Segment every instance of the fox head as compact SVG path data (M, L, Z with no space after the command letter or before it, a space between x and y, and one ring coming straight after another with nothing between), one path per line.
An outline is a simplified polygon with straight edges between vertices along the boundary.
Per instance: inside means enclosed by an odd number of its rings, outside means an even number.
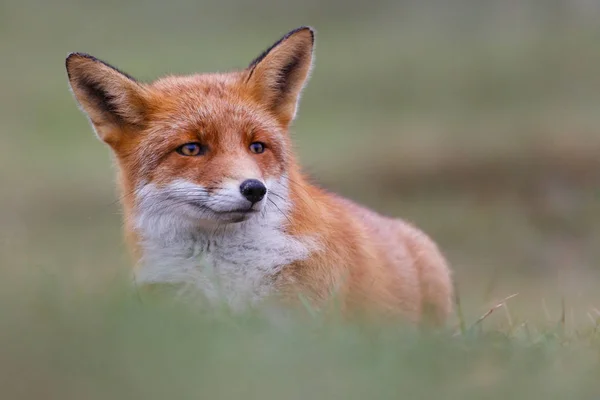
M228 73L165 77L150 83L142 83L114 67L87 54L71 53L65 61L72 92L100 139L110 146L115 156L121 177L124 202L138 215L161 215L196 224L219 225L236 223L248 220L264 211L269 201L284 197L286 172L291 161L288 128L296 113L299 97L310 72L315 32L310 27L302 27L288 33L254 60L245 69Z

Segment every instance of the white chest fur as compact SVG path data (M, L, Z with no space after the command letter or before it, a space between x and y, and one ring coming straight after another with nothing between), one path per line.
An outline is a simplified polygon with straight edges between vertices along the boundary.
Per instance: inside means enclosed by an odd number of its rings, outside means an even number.
M178 199L173 197L173 193L147 185L139 193L139 204L136 225L141 237L142 257L136 275L137 283L167 283L176 284L183 290L198 290L212 303L225 303L235 310L240 310L249 305L254 305L273 291L274 280L278 272L292 262L306 258L316 247L312 238L298 238L285 233L283 228L290 206L287 200L287 188L278 182L274 182L269 189L275 193L265 205L263 211L245 222L215 227L211 229L197 225ZM177 193L181 193L181 183L179 183Z

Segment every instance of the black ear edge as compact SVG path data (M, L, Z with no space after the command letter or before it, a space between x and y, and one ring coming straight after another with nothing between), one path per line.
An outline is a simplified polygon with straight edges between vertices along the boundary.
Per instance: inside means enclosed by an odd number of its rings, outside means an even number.
M142 126L135 121L127 121L126 116L122 114L120 108L116 105L115 98L103 85L101 82L96 80L89 75L83 73L75 78L72 74L71 63L77 59L84 59L101 64L116 72L132 82L138 84L137 80L128 74L109 64L95 57L85 53L73 52L68 55L65 61L68 77L73 89L76 87L80 91L85 94L86 101L92 103L97 110L101 112L107 120L119 125L125 125ZM93 123L97 125L102 125L100 120L94 119ZM81 99L77 99L81 108ZM93 118L91 114L88 113L89 118Z
M265 58L272 50L283 42L290 37L299 32L306 30L310 32L311 36L311 44L314 45L315 33L315 29L310 26L301 26L289 32L282 37L276 42L264 51L249 64L248 68L253 68Z
M69 80L73 79L72 78L70 68L70 63L77 58L81 58L89 60L95 62L99 63L115 71L129 79L134 82L138 82L134 77L121 70L114 66L108 63L89 54L81 52L72 52L67 55L65 61L65 65L67 72Z

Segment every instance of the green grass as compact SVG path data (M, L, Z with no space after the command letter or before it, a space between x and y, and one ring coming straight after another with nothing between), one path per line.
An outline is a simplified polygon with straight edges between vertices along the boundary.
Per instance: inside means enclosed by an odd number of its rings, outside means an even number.
M394 322L379 326L359 323L325 322L318 316L292 315L274 320L255 313L234 316L222 311L212 311L159 298L140 297L134 290L118 283L102 293L74 293L62 283L46 282L15 302L15 297L1 305L2 329L0 333L0 396L7 399L135 399L194 398L300 399L431 398L458 399L482 398L497 399L589 399L600 394L600 315L597 309L585 325L571 326L562 318L535 325L517 322L514 315L511 323L487 325L488 319L467 318L463 331L452 328L440 331L429 331Z

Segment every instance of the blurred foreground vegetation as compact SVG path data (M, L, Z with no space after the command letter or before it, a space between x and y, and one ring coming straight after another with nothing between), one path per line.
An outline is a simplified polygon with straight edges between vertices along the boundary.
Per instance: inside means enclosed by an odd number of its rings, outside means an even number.
M3 0L0 4L0 313L0 382L6 398L166 398L301 397L342 398L393 397L406 392L408 398L468 398L467 393L506 398L592 398L599 393L598 310L600 306L600 44L599 3L581 0L525 1L316 1L147 1ZM120 287L130 268L121 237L119 208L109 150L98 141L68 91L63 59L72 51L89 52L144 80L165 74L219 71L242 67L285 32L304 23L317 28L316 62L293 132L300 158L315 181L386 213L414 221L438 241L454 267L466 327L502 298L520 293L477 325L477 334L451 335L462 323L457 316L446 335L421 337L407 328L340 326L321 328L317 321L279 329L257 318L218 318L181 307L143 304Z
M26 293L21 286L19 296L10 296L10 309L3 307L0 313L3 323L0 333L0 381L2 398L11 399L238 399L395 399L400 398L489 399L596 399L600 394L600 311L585 325L572 326L559 319L536 323L508 320L503 328L485 326L488 321L468 321L464 330L437 332L424 331L401 325L376 326L358 323L324 322L320 317L292 316L288 319L269 320L259 315L232 316L225 313L208 311L165 300L137 296L118 284L100 294L76 293L62 283L46 282Z

